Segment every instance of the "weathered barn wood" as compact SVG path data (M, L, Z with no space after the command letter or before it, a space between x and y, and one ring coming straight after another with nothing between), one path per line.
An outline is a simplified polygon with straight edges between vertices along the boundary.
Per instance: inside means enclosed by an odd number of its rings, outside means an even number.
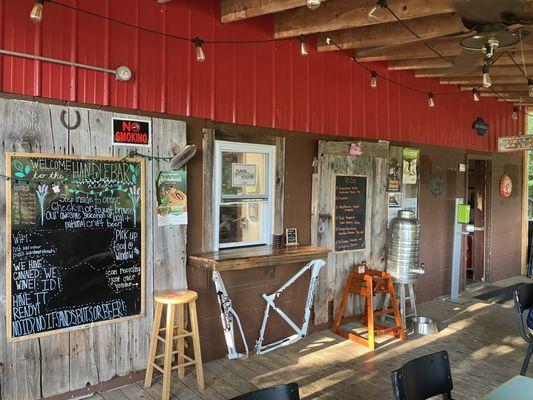
M185 263L186 227L157 227L154 200L154 180L158 171L168 169L168 163L164 161L155 162L147 161L145 181L146 197L146 278L146 313L144 317L114 324L107 324L16 343L7 343L5 319L0 319L1 399L37 399L71 391L144 369L148 350L148 336L152 320L152 295L155 276L156 288L186 288ZM59 154L113 156L121 157L127 155L134 147L111 147L112 128L111 123L112 113L99 110L75 108L23 101L0 99L0 130L2 134L2 148L0 154L0 171L5 172L5 151L21 151ZM153 136L152 147L136 148L141 153L149 156L172 157L172 143L183 147L186 143L186 124L180 121L152 118ZM0 307L5 308L5 263L0 269ZM66 112L66 120L70 126L74 126L79 112L80 123L77 128L69 130L60 123L61 112ZM0 187L0 218L5 218L5 185ZM0 246L0 258L5 262L5 249ZM5 235L5 224L0 224L0 235Z

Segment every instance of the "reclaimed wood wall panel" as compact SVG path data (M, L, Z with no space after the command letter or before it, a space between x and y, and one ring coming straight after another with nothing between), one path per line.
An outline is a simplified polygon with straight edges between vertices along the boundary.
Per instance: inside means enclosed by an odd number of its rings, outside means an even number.
M155 212L154 180L158 171L168 169L168 163L164 161L155 162L147 161L145 170L146 220L145 317L137 319L12 343L6 343L6 318L0 318L0 374L1 388L0 399L36 399L52 396L107 381L116 376L122 376L145 368L153 311L152 293L154 289L187 287L185 270L186 248L186 226L174 227L158 227ZM111 147L112 128L111 123L112 113L100 110L69 107L14 100L0 99L0 131L2 136L0 156L0 173L5 173L5 151L108 156L126 156L134 147ZM182 147L186 144L186 124L180 121L152 118L153 139L151 147L136 148L142 154L168 157L173 155L172 144ZM5 310L6 299L5 248L0 245L0 307ZM0 188L0 218L5 219L5 185L2 181ZM64 111L69 125L73 126L79 117L79 127L69 130L60 123L60 116ZM5 235L5 224L0 224L0 235Z

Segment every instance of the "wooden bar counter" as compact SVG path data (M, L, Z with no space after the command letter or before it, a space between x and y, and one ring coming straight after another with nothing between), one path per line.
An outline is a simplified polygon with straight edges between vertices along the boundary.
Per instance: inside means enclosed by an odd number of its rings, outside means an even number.
M278 248L274 248L270 246L251 247L234 249L230 249L188 256L188 265L206 270L223 272L224 271L239 270L304 262L307 262L314 259L326 259L330 250L326 248L313 246L297 246Z
M233 249L225 249L220 251L189 255L187 269L189 288L200 294L197 302L199 319L202 354L206 361L224 357L229 353L225 339L226 332L221 321L220 291L216 286L216 281L223 283L227 291L228 301L239 315L250 352L254 352L256 343L259 337L266 304L263 294L268 295L279 289L305 266L318 260L326 261L330 249L314 246L303 245L289 247L275 248L268 246L261 246ZM276 300L279 307L299 326L303 320L311 276L311 268L304 273ZM266 328L264 345L295 333L291 327L275 312L271 312L271 317ZM237 352L244 353L244 347L235 321L235 344ZM325 329L328 326L315 326L310 322L309 331Z

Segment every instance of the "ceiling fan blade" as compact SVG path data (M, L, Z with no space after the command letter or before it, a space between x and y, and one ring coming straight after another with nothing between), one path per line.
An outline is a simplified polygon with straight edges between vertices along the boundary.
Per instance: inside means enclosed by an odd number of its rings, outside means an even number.
M479 23L487 23L512 22L526 18L528 11L531 7L526 0L451 0L452 4L462 16L464 20Z
M484 56L482 52L478 51L470 50L463 48L458 56L453 59L453 65L450 69L449 74L452 75L459 75L463 73L467 73L473 71L477 67L479 67L480 63Z

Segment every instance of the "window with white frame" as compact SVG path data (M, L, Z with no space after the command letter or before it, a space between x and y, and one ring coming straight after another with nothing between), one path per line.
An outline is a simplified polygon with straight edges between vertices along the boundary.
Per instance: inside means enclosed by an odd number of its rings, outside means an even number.
M216 250L226 248L267 244L271 244L274 215L275 159L275 146L223 141L215 141L214 175L215 183L215 217L217 222L214 230L215 236L214 241Z

